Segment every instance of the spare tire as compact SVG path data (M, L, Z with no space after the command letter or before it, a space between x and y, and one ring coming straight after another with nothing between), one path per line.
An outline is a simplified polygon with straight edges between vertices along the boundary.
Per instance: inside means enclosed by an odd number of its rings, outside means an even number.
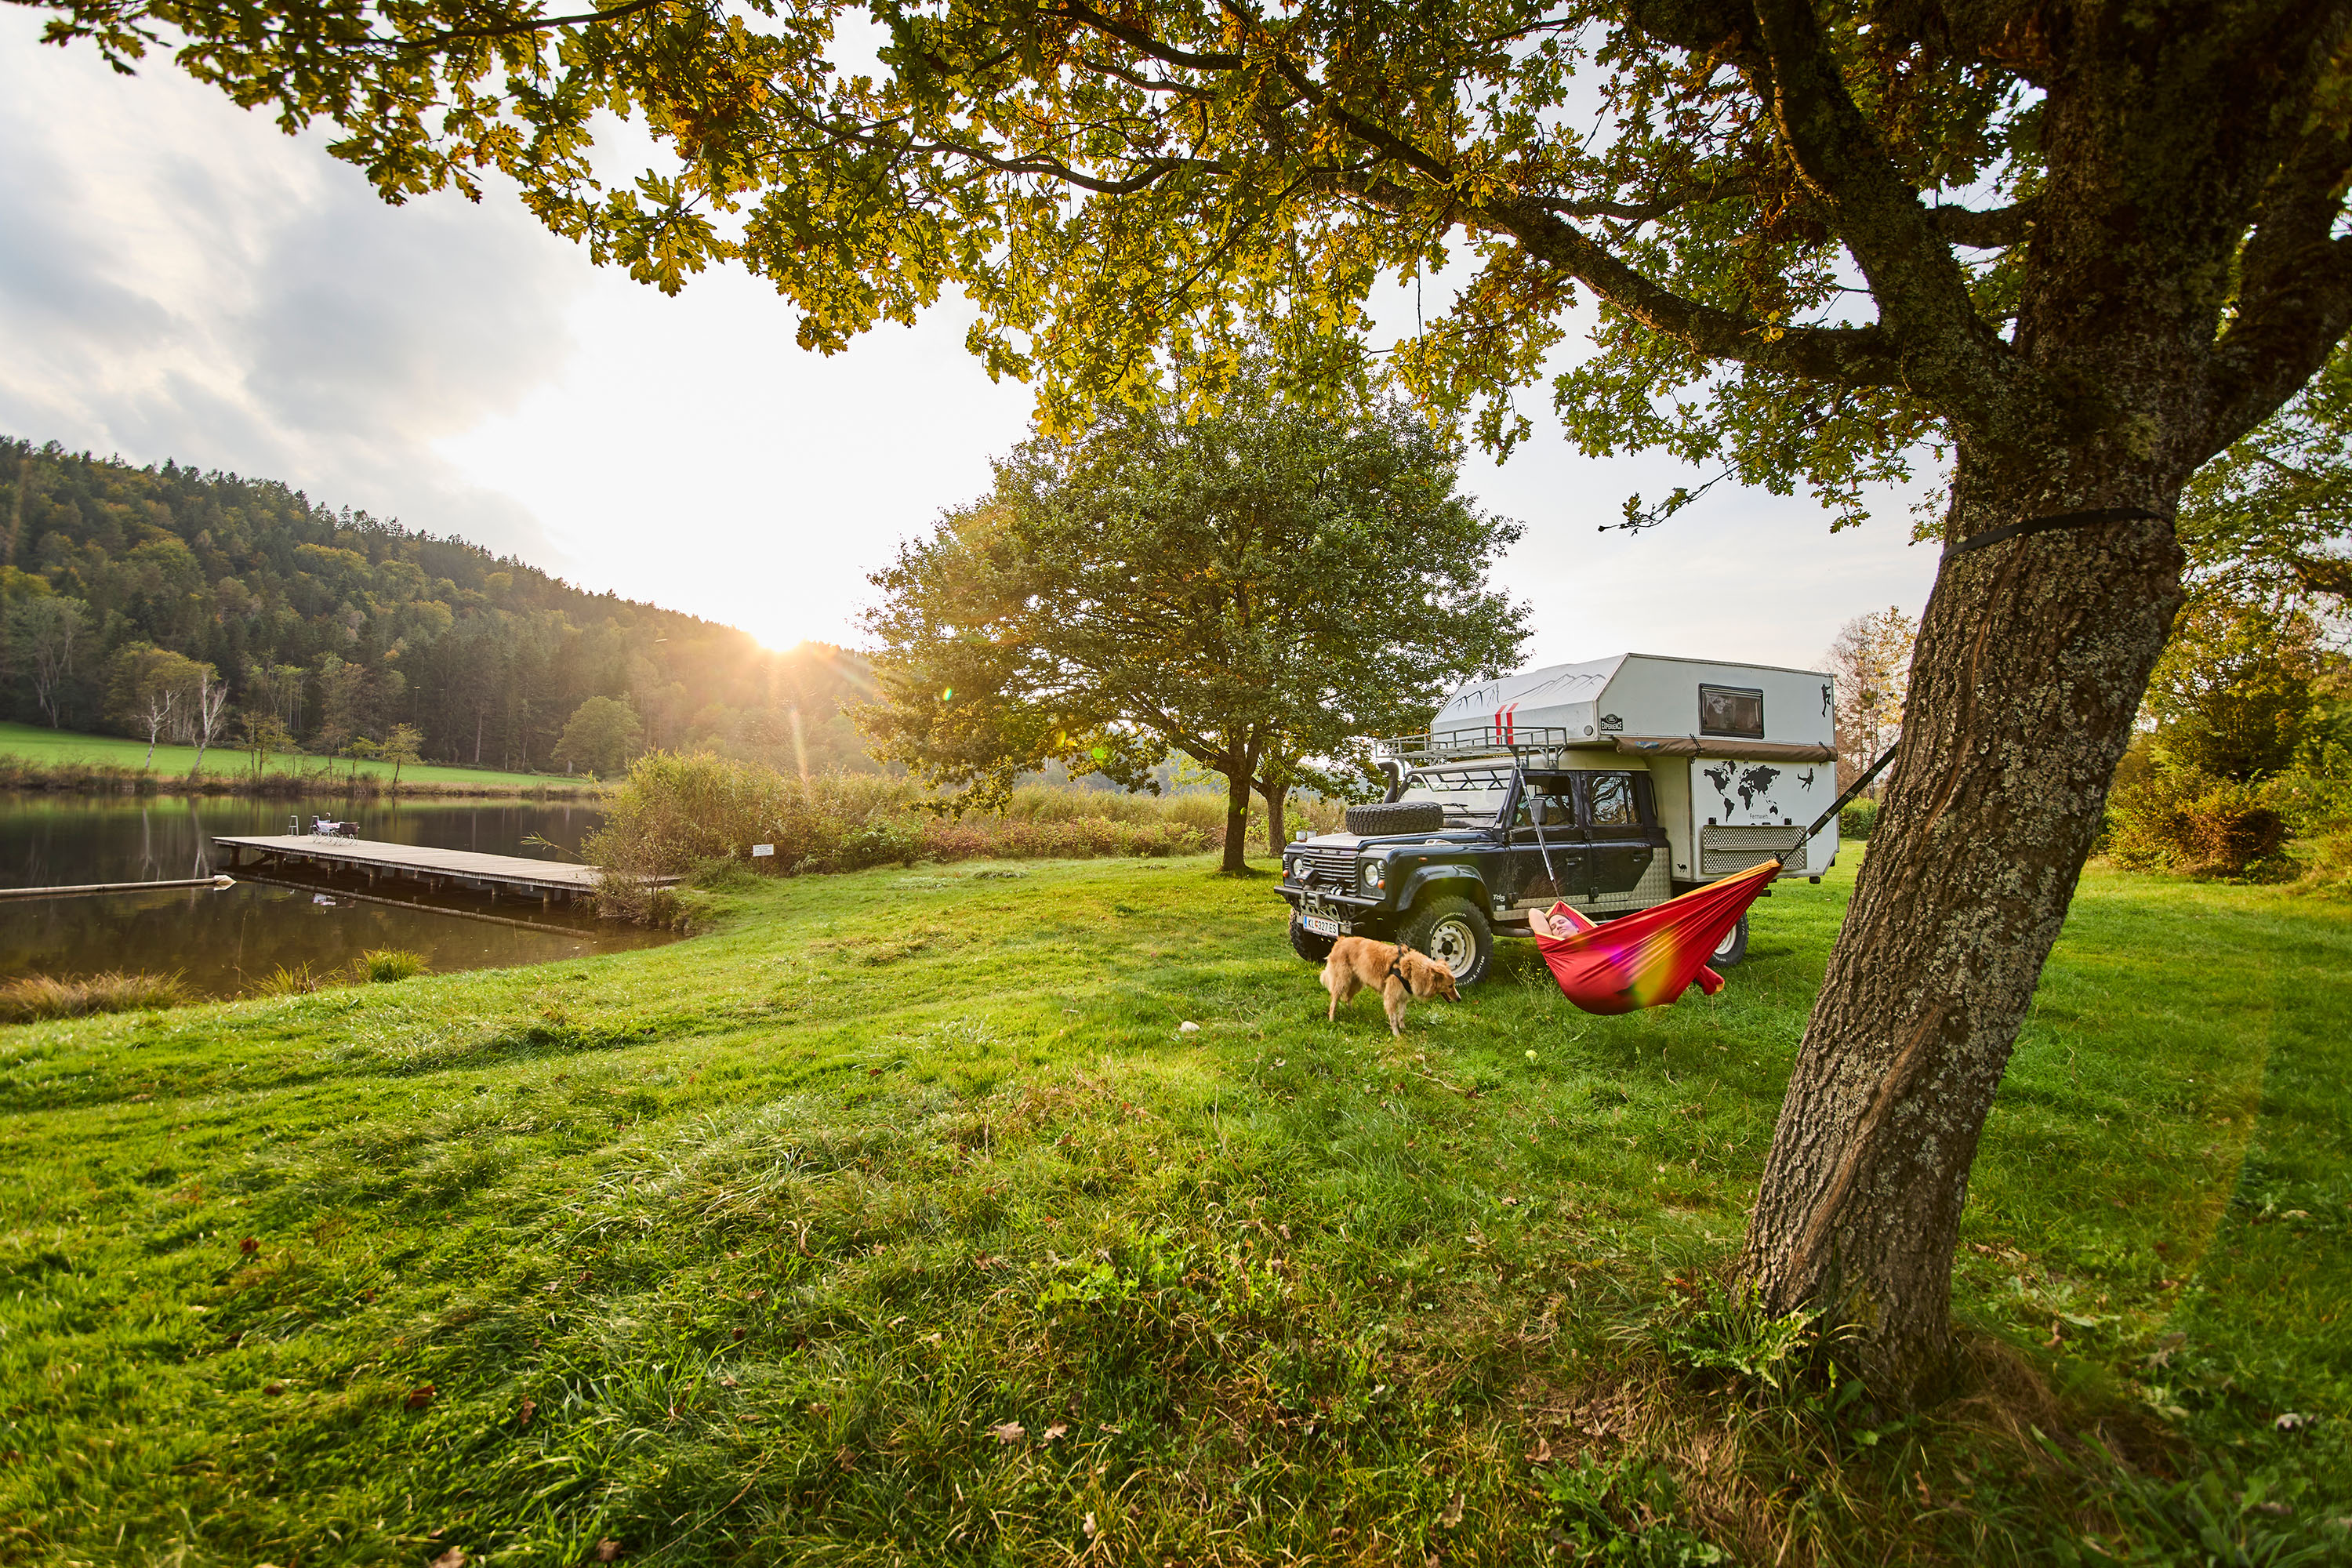
M1365 836L1437 831L1444 827L1444 805L1433 800L1351 805L1345 812L1345 826L1349 832Z

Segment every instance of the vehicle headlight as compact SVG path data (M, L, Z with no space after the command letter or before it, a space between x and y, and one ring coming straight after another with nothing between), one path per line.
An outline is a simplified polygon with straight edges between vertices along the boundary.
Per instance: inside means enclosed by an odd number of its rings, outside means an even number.
M1363 888L1369 890L1380 890L1383 886L1385 875L1385 862L1381 860L1367 860L1360 863L1360 879Z

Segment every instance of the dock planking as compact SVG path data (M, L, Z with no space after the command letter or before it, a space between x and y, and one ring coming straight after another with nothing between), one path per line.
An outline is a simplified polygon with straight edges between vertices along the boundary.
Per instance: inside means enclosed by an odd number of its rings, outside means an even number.
M603 871L599 867L520 857L314 835L248 837L216 837L214 842L230 851L232 868L242 866L249 853L266 864L305 866L364 875L372 882L385 877L415 881L434 889L457 889L535 898L544 904L592 896Z

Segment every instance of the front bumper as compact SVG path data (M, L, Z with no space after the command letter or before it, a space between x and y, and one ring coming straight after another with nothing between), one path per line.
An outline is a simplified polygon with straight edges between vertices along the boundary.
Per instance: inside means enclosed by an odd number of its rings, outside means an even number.
M1339 892L1328 889L1286 883L1276 889L1299 915L1317 917L1335 922L1339 928L1338 934L1351 934L1367 927L1387 912L1384 900Z

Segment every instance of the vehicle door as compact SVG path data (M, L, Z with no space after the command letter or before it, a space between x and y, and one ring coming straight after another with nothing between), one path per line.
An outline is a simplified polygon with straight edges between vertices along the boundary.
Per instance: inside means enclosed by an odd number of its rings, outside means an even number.
M1570 776L1562 774L1530 776L1522 794L1510 835L1509 902L1517 907L1546 907L1559 899L1580 905L1590 883L1586 835L1580 825Z
M1582 826L1589 843L1592 903L1599 908L1637 908L1663 900L1671 888L1662 874L1667 840L1658 822L1651 780L1645 773L1605 770L1582 773Z

